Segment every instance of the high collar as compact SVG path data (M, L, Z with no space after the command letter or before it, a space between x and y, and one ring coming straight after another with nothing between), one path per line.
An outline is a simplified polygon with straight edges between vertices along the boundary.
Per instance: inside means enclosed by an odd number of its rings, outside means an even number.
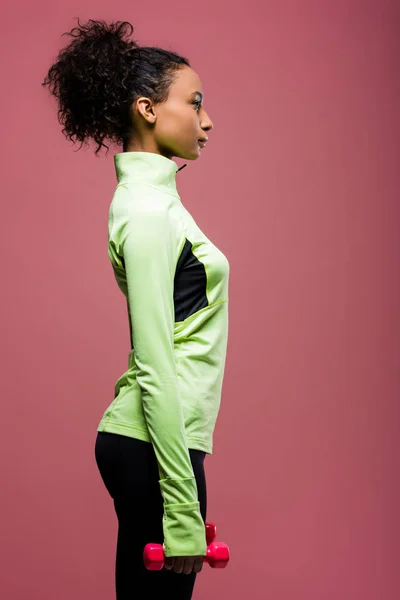
M148 152L131 151L114 154L114 162L118 183L128 182L138 182L150 185L179 197L176 185L176 174L179 169L177 165L173 160L156 153Z

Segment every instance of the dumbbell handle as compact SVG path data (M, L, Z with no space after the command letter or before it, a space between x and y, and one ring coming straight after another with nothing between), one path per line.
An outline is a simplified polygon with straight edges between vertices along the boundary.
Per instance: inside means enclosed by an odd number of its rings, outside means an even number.
M205 524L206 532L206 540L207 546L211 544L214 541L216 537L216 525L213 523L206 522Z
M207 547L206 555L202 558L213 568L222 568L226 567L229 561L229 548L224 542L211 542ZM163 568L165 561L163 546L161 544L147 543L144 549L143 557L146 568L150 570L160 570Z

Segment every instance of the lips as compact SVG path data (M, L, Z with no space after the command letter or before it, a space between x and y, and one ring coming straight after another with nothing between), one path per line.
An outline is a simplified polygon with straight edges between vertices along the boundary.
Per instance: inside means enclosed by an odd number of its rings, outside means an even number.
M203 148L204 148L207 142L207 140L205 140L200 139L199 138L198 143L202 149Z

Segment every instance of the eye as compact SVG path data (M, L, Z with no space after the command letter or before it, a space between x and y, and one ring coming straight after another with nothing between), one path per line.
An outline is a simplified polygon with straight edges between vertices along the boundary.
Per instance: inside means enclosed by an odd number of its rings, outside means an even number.
M196 106L197 106L197 112L201 106L201 101L193 101L192 104Z

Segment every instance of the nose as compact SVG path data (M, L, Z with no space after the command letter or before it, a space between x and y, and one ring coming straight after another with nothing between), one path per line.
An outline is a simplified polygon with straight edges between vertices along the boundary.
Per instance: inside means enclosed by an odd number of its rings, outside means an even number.
M205 118L202 119L202 121L201 126L204 131L208 131L212 129L213 128L213 124L209 117L207 113L205 113Z
M201 127L203 131L210 131L214 126L210 120L206 125L202 125Z

